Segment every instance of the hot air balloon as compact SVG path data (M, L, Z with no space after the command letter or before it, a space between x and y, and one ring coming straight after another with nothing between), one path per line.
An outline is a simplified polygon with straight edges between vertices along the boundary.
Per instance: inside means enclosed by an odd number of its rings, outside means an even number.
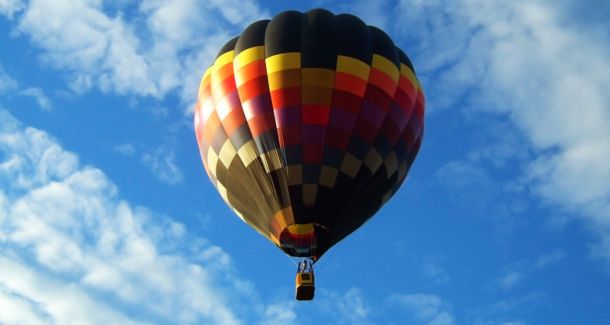
M208 176L224 200L236 215L288 255L305 259L297 274L297 299L313 299L313 275L312 264L334 245L364 224L393 196L404 181L420 147L424 124L424 96L411 62L405 53L397 47L386 33L349 14L336 15L326 10L316 9L306 12L286 11L269 20L256 21L221 48L213 64L207 69L201 81L194 116L195 131L201 157Z

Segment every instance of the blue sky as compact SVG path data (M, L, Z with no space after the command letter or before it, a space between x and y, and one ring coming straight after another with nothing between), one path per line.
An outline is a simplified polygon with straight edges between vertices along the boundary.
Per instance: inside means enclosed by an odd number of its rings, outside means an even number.
M205 324L519 324L606 324L610 318L610 81L610 5L585 5L578 1L479 1L263 1L214 0L144 1L34 1L0 0L0 324L106 324L110 323ZM230 212L208 180L199 157L192 127L192 113L199 79L221 45L255 19L268 18L286 9L305 10L316 7L352 13L383 29L410 55L427 96L426 134L422 148L404 186L373 220L329 251L317 265L317 290L314 302L294 302L294 263Z

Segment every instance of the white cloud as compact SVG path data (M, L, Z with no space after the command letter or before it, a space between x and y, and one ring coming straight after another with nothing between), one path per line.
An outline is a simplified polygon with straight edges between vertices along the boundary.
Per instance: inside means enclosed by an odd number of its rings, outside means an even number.
M489 2L478 0L448 1L404 1L398 2L394 26L407 50L411 51L429 100L429 111L433 114L441 109L463 105L465 114L508 119L527 140L527 160L521 170L521 177L514 176L537 197L551 206L580 217L599 239L598 245L593 248L593 254L610 262L610 207L610 164L606 163L610 153L610 92L610 63L608 54L610 50L607 33L598 33L598 26L564 24L565 17L560 14L565 3L532 1L501 1ZM507 150L501 149L499 154L505 154Z
M4 189L9 188L13 189L13 193L19 193L64 178L70 174L78 163L77 159L72 153L66 152L59 146L49 142L48 136L41 131L31 128L26 128L17 133L17 124L11 116L4 111L0 111L2 123L0 127L0 149L3 153L4 160L0 164L0 183ZM31 163L34 159L36 164Z
M20 94L34 98L40 108L46 111L47 111L51 110L52 106L51 100L46 96L44 92L41 88L34 87L30 87L20 91Z
M174 185L180 183L183 178L183 174L179 167L175 164L175 155L174 151L165 147L160 147L152 152L144 153L142 156L141 160L144 165L150 169L154 176L156 178L160 181L170 185Z
M438 325L451 325L455 324L454 317L451 312L449 307L440 297L431 294L417 293L418 294L400 295L394 295L390 300L392 303L397 305L409 312L417 323L415 324Z
M171 2L152 0L143 2L140 6L140 10L146 18L146 25L151 34L150 50L147 56L155 76L163 89L172 89L178 87L182 99L190 110L196 94L192 89L197 89L202 75L205 70L211 63L221 46L248 24L256 20L264 18L269 15L260 9L255 1L214 0L205 2L189 0L183 0Z
M601 230L598 235L604 240L610 236L610 176L610 164L605 163L610 154L610 113L608 106L610 95L606 90L610 88L610 64L608 60L608 48L578 32L563 28L552 9L533 3L517 2L508 15L499 17L490 17L492 8L485 10L476 18L480 24L488 25L496 41L491 50L489 77L483 82L490 88L484 87L483 91L501 95L495 99L494 111L509 115L528 137L535 149L539 150L535 161L529 165L526 180L542 198L563 209L567 209L583 218L586 222ZM504 29L502 23L510 23L511 29Z
M0 313L0 323L5 324L48 324L49 319L44 312L39 311L35 304L28 300L19 296L6 291L2 288L0 288L0 310L10 310L11 312Z
M102 10L102 4L98 1L65 1L61 0L51 1L34 0L30 2L20 18L17 30L29 36L35 44L42 48L45 61L58 68L66 69L73 74L73 83L83 86L95 86L105 91L113 91L120 93L133 92L140 95L153 95L157 91L156 86L149 76L148 66L143 58L138 52L138 40L134 34L132 27L127 25L120 17L115 18L107 16Z
M77 156L66 151L44 132L31 128L25 128L5 111L0 111L0 262L0 322L11 324L24 320L28 323L96 324L163 323L169 322L231 324L240 323L245 316L235 310L246 311L250 317L273 317L277 319L290 319L292 314L262 305L252 297L256 296L249 284L236 277L230 257L220 248L202 239L192 238L182 225L146 209L121 200L113 183L97 168L80 166Z
M136 323L124 315L109 308L102 303L97 302L79 288L74 286L70 283L63 283L34 270L21 262L12 258L0 257L0 275L2 286L6 288L11 292L15 292L26 299L5 296L7 306L18 306L18 309L3 309L4 316L8 323L19 324L26 319L21 318L23 312L25 317L34 323L45 323L49 322L67 324L108 324L112 323L131 324Z
M214 17L205 7L202 2L190 0L183 0L171 2L151 0L142 2L139 9L146 18L146 28L151 34L151 41L147 44L149 48L146 59L150 66L153 78L163 92L180 86L191 74L199 77L206 67L206 60L209 65L215 53L206 49L208 47L219 47L229 37L220 27L219 17ZM208 56L204 58L199 56L203 51ZM206 45L205 38L209 41ZM193 97L195 92L188 97Z
M0 0L0 14L7 16L10 19L12 19L14 14L18 12L23 9L24 5L23 1L19 0Z
M121 6L114 8L118 12L113 15L107 13L101 1L34 0L29 2L18 19L17 32L27 36L41 49L44 63L69 72L68 85L77 93L85 92L92 88L97 88L105 92L161 98L171 91L178 90L188 107L194 101L198 82L205 68L209 65L220 46L249 23L266 15L254 1L234 1L230 0L205 2L186 0L168 2L155 0L148 0L141 3L137 9L138 15L130 16L123 15Z

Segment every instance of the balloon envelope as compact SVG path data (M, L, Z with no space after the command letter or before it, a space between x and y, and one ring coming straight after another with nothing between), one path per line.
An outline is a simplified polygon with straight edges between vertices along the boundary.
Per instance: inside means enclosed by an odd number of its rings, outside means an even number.
M356 17L348 14L335 15L325 10L318 9L303 13L293 11L283 12L272 19L255 22L222 48L212 66L205 72L200 85L194 120L199 149L207 174L224 200L241 219L290 255L317 259L332 246L358 228L377 212L380 207L391 198L405 179L420 146L423 134L424 96L410 60L382 30L367 25Z

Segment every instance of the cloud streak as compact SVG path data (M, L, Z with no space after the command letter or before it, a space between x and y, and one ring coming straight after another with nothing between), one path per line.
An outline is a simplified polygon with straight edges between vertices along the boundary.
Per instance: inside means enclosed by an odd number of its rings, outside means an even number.
M565 254L561 251L556 251L542 255L532 260L522 260L512 264L508 267L503 276L498 279L497 284L501 289L506 290L511 289L528 277L534 273L560 262L565 258Z

